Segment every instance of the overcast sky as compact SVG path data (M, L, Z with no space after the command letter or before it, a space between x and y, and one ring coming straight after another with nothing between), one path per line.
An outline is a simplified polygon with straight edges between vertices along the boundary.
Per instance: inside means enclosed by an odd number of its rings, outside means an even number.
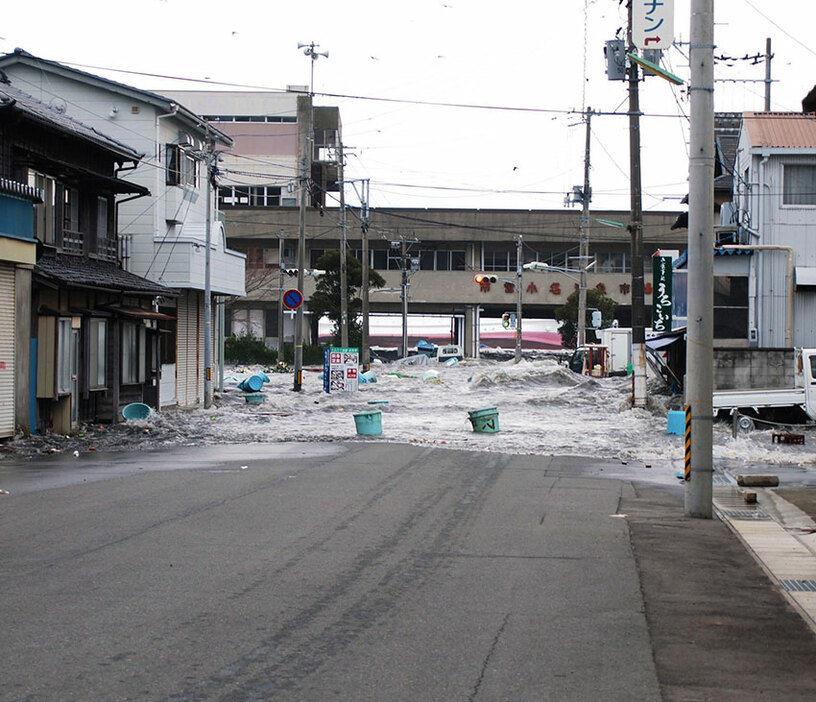
M409 4L385 0L314 0L304 3L252 0L230 3L203 0L72 0L11 3L3 10L0 51L12 51L15 47L146 89L204 89L207 84L122 73L103 73L99 67L277 90L310 83L310 61L296 45L315 41L330 57L317 60L314 75L315 104L340 106L348 159L347 178L370 178L373 206L561 209L566 191L583 182L584 130L579 113L588 106L608 113L627 109L626 83L606 80L603 44L625 26L625 7L616 0L413 0ZM816 84L816 51L809 40L816 22L816 4L809 0L716 0L716 54L737 57L764 53L766 36L774 43L772 109L801 112L801 99ZM687 188L688 99L684 87L676 88L657 77L641 84L644 209L676 209ZM592 119L592 208L629 209L628 121L623 116L598 116ZM717 82L715 96L716 110L762 110L764 86L753 82ZM686 80L690 0L675 0L675 47L664 56L664 66ZM717 79L763 79L764 65L738 60L717 62ZM457 104L465 107L423 105L416 102Z

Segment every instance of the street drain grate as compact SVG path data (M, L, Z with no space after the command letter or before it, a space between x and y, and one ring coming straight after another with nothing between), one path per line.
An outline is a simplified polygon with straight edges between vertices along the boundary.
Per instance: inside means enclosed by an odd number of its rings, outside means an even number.
M760 510L739 510L735 509L733 510L722 510L723 515L729 518L735 519L750 520L768 521L772 518L767 514Z
M784 589L790 592L816 592L816 580L806 580L782 579L780 582Z

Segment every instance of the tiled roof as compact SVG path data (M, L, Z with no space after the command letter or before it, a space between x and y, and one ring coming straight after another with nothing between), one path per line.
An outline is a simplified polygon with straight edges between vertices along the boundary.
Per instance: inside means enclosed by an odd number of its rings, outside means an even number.
M813 114L791 113L762 113L746 112L743 117L751 147L816 149L816 118Z
M76 256L63 256L48 254L40 258L35 267L34 273L41 278L71 287L112 291L135 295L158 295L174 297L178 294L175 290L124 270L115 263Z
M18 63L28 64L44 71L49 70L70 74L83 81L98 85L105 86L119 93L137 98L159 107L165 111L177 108L179 117L187 123L191 129L195 129L200 133L204 134L204 126L200 118L187 108L157 93L144 90L94 74L86 72L65 64L35 56L21 48L17 48L11 53L0 55L0 69ZM229 136L213 126L209 126L206 130L207 134L223 144L230 146L234 143Z
M123 156L128 160L137 161L142 156L130 147L62 113L7 83L0 83L0 110L7 109L16 110L36 121L44 123L51 127L94 142Z

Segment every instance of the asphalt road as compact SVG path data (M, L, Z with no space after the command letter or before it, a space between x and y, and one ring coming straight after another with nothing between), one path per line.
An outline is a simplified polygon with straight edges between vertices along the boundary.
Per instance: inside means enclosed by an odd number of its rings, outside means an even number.
M24 464L0 463L0 485L12 494L0 498L0 595L2 700L413 700L504 700L813 699L816 691L816 640L721 522L683 519L681 492L599 477L592 460L479 453L361 442L357 443L193 448L161 453L102 454Z

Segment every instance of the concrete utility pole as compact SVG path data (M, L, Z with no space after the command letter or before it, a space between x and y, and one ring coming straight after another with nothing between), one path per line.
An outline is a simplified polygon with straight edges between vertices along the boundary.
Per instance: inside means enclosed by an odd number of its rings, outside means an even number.
M306 211L309 194L310 169L311 157L309 151L312 142L311 137L312 124L311 119L311 107L312 99L311 94L307 98L297 97L298 146L300 170L299 177L299 230L297 254L297 263L298 271L297 282L298 290L302 292L304 287L306 220ZM300 391L302 387L303 304L296 309L294 335L294 378L293 391ZM303 124L308 124L306 129L301 128Z
M214 175L214 165L215 161L214 142L210 137L208 124L207 133L207 152L205 157L206 171L205 247L204 304L204 408L208 409L212 403L213 392L212 387L212 319L211 296L211 250L212 182Z
M402 336L401 357L407 357L407 336L408 314L408 288L407 249L405 240L403 238L400 243L402 277L401 286L402 316Z
M369 181L366 179L361 182L361 238L362 260L361 299L362 332L360 361L364 372L370 370L369 321L369 253L368 230L370 223L370 215L368 205Z
M688 301L686 399L691 415L690 480L686 482L685 499L685 516L700 518L712 518L713 465L712 448L713 417L712 413L713 367L713 228L715 151L714 147L713 0L692 0L690 35L690 137L688 259Z
M284 256L284 230L281 229L279 235L279 289L278 312L278 349L279 361L283 361L284 357L284 306L283 302L285 277Z
M590 180L591 117L593 112L590 107L584 112L586 125L584 172L584 181L582 195L582 211L579 222L579 293L578 306L577 347L583 347L586 342L586 280L587 276L586 269L589 257L589 248L586 228L589 223L589 204L591 199Z
M631 211L629 229L631 236L631 294L633 378L633 407L645 407L647 394L646 381L645 317L644 271L642 233L642 207L639 116L639 73L637 64L630 59L628 68L629 84L630 183L630 205ZM635 53L632 32L632 1L628 6L629 24L627 34L628 53Z
M310 193L311 165L314 154L314 133L313 110L314 86L314 64L320 56L328 58L328 52L316 52L317 43L312 42L308 44L298 44L298 49L303 49L303 53L311 59L310 83L308 99L304 101L302 95L297 98L297 106L299 177L299 212L300 216L298 246L298 290L302 295L304 290L306 238L306 210ZM302 390L303 345L303 331L304 307L302 303L296 310L294 337L294 376L293 391ZM303 123L307 125L307 130L302 128Z
M522 359L522 296L523 292L522 265L523 262L522 257L522 235L518 234L516 242L517 246L516 294L516 332L515 363L519 363Z
M773 57L771 50L771 38L766 38L765 69L765 77L764 112L771 112L771 87L772 83L771 74L771 61Z
M340 316L341 347L349 347L348 321L348 279L346 254L347 250L347 217L345 201L344 163L343 146L341 142L338 146L338 165L340 180L340 187L339 194L341 213L340 225L341 229L340 260L340 301L341 305Z

